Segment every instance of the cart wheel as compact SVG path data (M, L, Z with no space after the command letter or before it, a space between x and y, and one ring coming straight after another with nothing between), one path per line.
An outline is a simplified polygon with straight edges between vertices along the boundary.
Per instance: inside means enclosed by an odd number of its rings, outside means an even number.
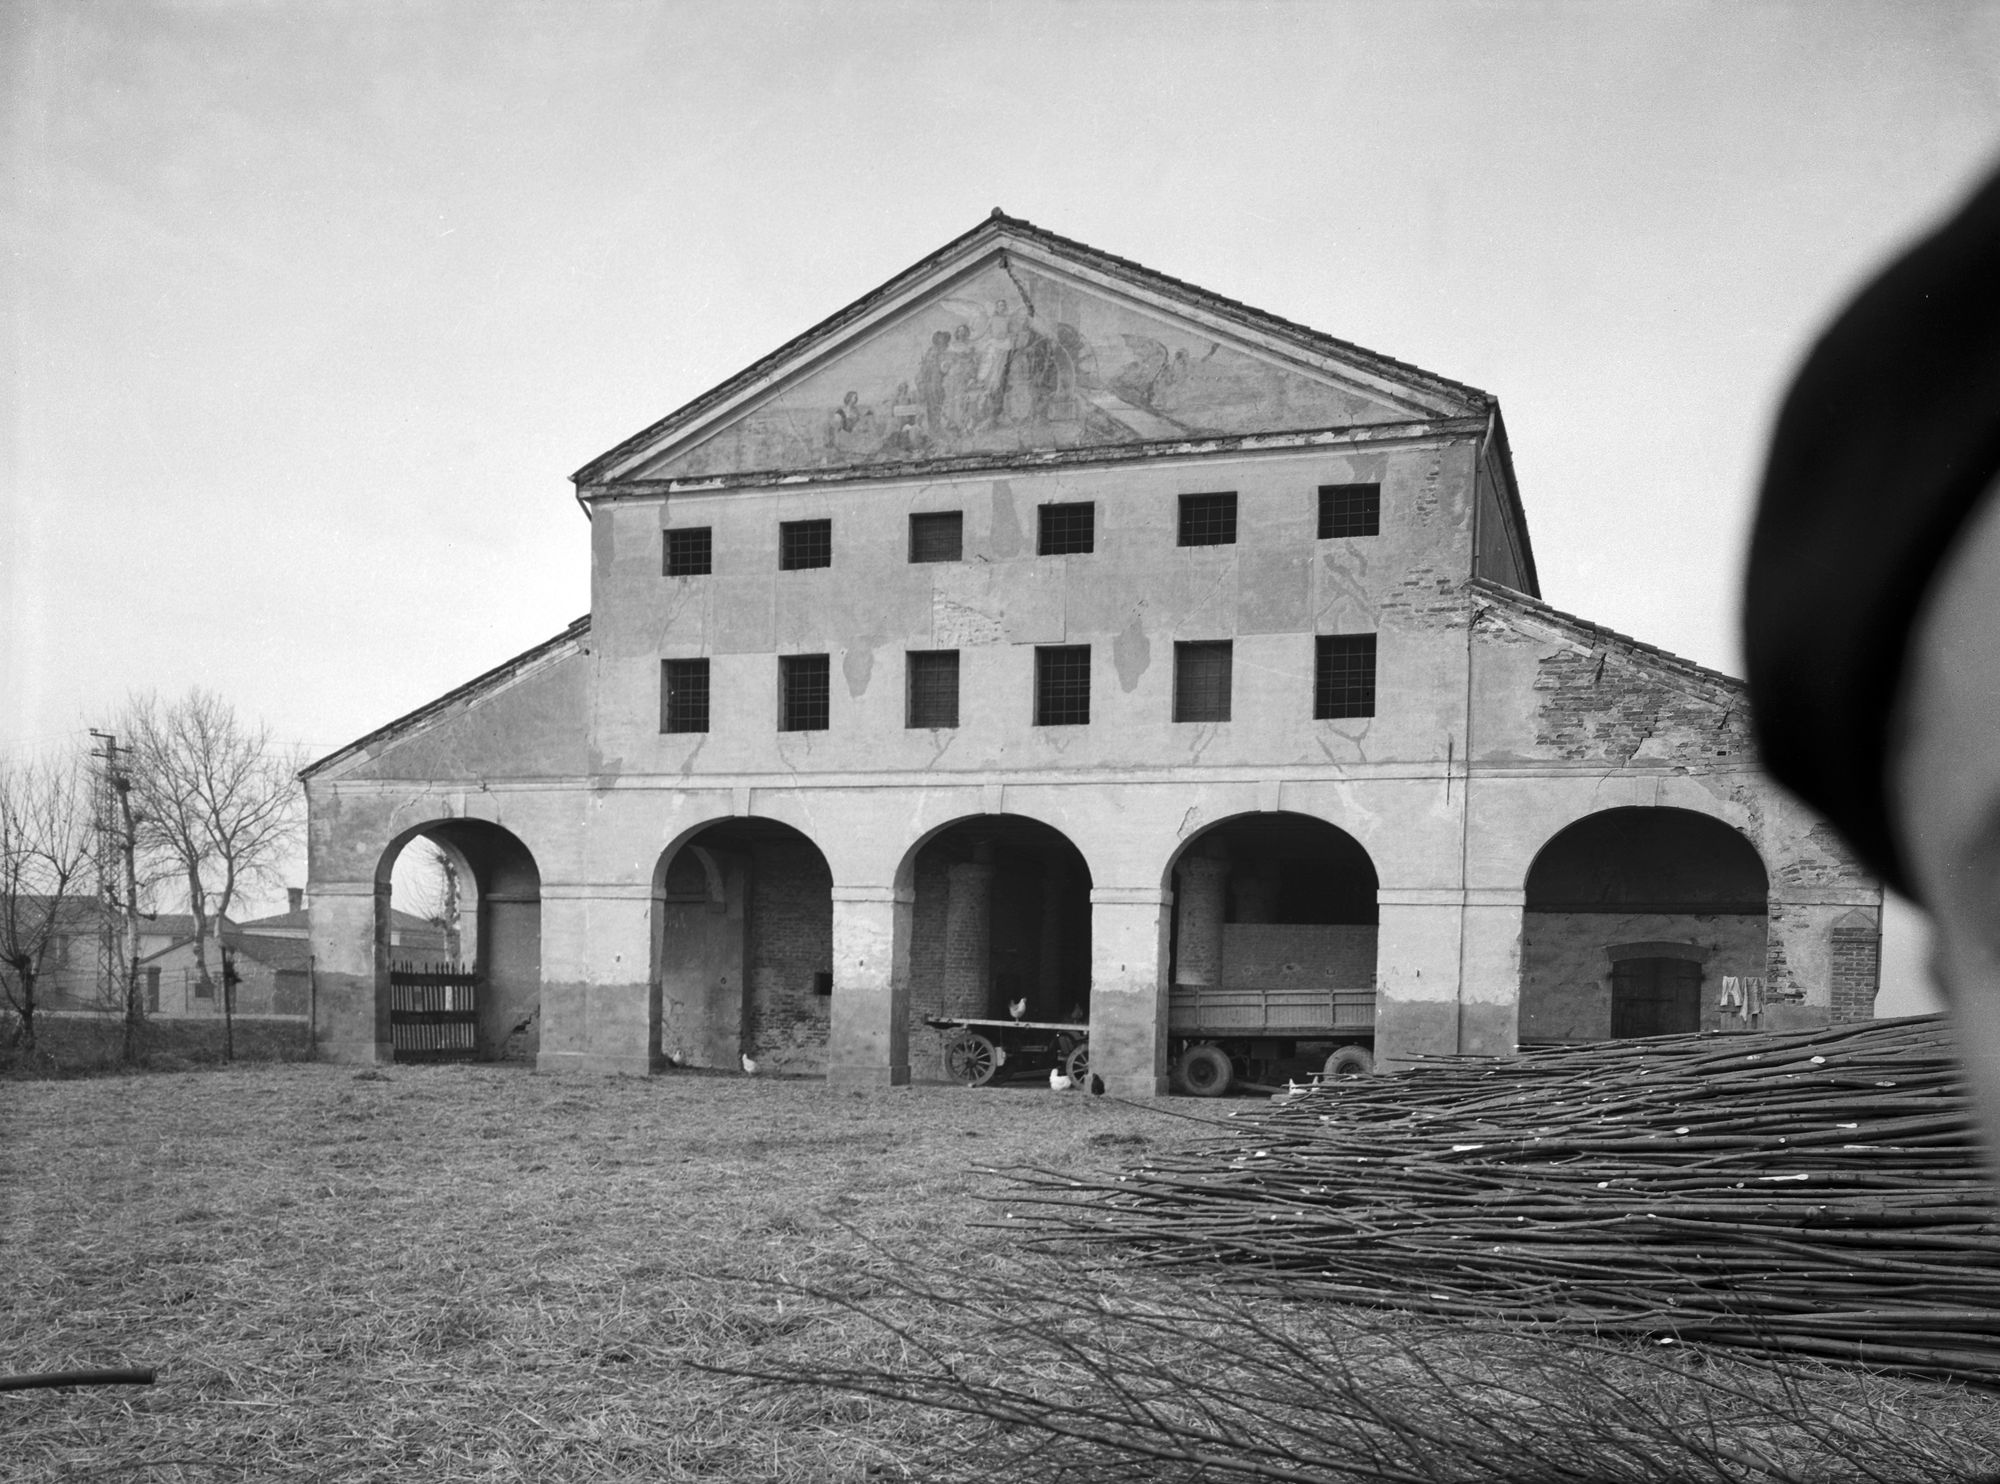
M1202 1097L1219 1097L1229 1090L1234 1080L1234 1069L1228 1054L1212 1043L1202 1043L1188 1049L1181 1058L1179 1072L1182 1082L1192 1095Z
M995 1044L983 1035L966 1031L948 1041L945 1051L945 1063L948 1076L971 1087L981 1086L991 1081L1002 1059Z
M1076 1046L1068 1053L1064 1065L1064 1072L1072 1079L1073 1087L1082 1088L1086 1086L1090 1073L1090 1063L1088 1042Z
M1372 1053L1366 1047L1351 1044L1338 1047L1329 1055L1324 1065L1322 1076L1324 1080L1369 1075L1373 1069Z

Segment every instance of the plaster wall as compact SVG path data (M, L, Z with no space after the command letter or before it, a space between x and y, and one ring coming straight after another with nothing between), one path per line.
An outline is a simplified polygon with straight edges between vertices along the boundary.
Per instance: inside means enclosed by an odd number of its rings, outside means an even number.
M1459 605L1439 599L1470 567L1472 444L1441 441L1363 452L1150 461L1143 467L1030 471L999 478L886 481L629 497L594 508L594 653L598 752L620 773L686 778L719 772L898 770L935 775L1001 769L1350 762L1439 755L1463 697ZM1313 634L1380 632L1375 719L1312 720ZM1171 720L1175 640L1234 640L1234 713L1228 723L1190 724ZM1093 648L1090 726L1033 726L1034 646L1088 643ZM960 727L937 731L905 728L904 653L911 649L960 651ZM777 732L777 655L826 652L832 659L831 725L823 732ZM712 718L706 734L660 732L660 660L709 656ZM1317 486L1364 479L1384 485L1380 536L1316 541ZM1177 546L1178 494L1219 490L1238 493L1238 541L1231 546ZM1096 505L1096 549L1088 555L1035 556L1038 506L1080 500ZM908 562L908 516L947 509L964 513L964 559L949 563ZM820 517L833 522L833 566L822 570L778 571L779 523ZM711 528L715 569L705 577L662 577L662 527Z
M1611 1031L1611 962L1604 951L1609 947L1643 942L1671 942L1696 948L1701 954L1701 1030L1722 1029L1718 1000L1724 976L1765 975L1766 920L1761 916L1700 914L1524 913L1519 1036L1522 1041L1589 1041L1609 1038Z

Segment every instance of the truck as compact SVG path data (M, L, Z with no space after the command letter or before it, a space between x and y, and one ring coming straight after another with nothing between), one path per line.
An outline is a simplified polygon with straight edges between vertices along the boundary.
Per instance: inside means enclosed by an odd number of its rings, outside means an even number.
M1375 1004L1375 926L1231 923L1223 925L1220 963L1213 983L1174 983L1169 990L1169 1054L1177 1088L1197 1096L1220 1096L1239 1083L1267 1085L1317 1074L1328 1078L1364 1074L1373 1071Z

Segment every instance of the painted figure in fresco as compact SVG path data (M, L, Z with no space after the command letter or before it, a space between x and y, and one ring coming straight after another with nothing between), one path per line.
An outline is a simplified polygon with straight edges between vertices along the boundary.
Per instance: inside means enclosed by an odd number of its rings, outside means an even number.
M946 426L946 363L951 354L951 332L940 330L932 333L929 344L920 362L917 380L918 397L923 406L926 432L933 441L943 437Z
M1005 379L1013 347L1014 329L1007 299L996 300L979 339L974 343L977 359L975 371L978 393L975 416L968 431L982 431L997 424L1004 411Z
M971 432L977 420L980 393L977 373L978 352L971 338L969 326L961 322L952 330L950 346L944 358L944 405L948 436L958 439Z
M873 408L861 403L857 391L851 389L846 392L841 404L830 413L824 426L824 447L828 457L873 452L880 440Z
M925 402L916 400L909 381L898 382L890 412L891 426L880 451L894 457L918 457L929 451L932 441L926 426L929 410Z

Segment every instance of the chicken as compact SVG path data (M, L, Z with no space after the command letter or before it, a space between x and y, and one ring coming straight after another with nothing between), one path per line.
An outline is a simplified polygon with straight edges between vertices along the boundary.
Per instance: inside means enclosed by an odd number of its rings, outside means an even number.
M755 1076L759 1070L759 1064L745 1052L740 1057L742 1071L747 1075Z
M1008 1009L1010 1016L1017 1021L1025 1019L1029 1002L1023 997L1009 1002Z
M1073 1081L1058 1068L1052 1068L1049 1075L1049 1081L1051 1089L1058 1092L1069 1090L1073 1085Z
M1089 1092L1094 1096L1103 1096L1107 1091L1102 1077L1094 1073L1090 1075L1088 1086Z

